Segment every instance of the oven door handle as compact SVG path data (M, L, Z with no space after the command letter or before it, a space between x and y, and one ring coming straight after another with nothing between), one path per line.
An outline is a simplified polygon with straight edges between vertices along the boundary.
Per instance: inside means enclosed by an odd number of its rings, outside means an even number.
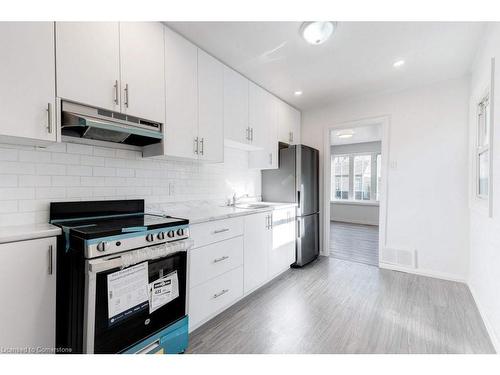
M160 339L157 339L145 347L134 353L136 354L146 354L160 347Z
M167 244L167 251L158 256L148 257L137 257L133 264L129 264L126 260L123 259L122 255L112 255L108 257L93 259L88 261L88 268L89 272L93 273L97 273L105 271L111 269L116 268L127 267L132 265L141 263L145 261L167 257L177 252L182 251L188 251L193 245L193 241L189 239L185 240L181 240L171 243ZM136 251L140 251L141 249L130 251L128 253Z

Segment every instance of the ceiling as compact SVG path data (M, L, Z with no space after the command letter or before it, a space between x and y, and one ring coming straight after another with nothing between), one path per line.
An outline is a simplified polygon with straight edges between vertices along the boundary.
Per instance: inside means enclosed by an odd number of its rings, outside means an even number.
M379 124L374 124L372 125L362 126L349 129L333 130L330 137L331 145L355 144L368 142L381 141L382 137L382 126ZM342 134L346 134L347 132L353 135L349 138L341 138L337 135Z
M202 48L255 82L296 107L303 110L323 105L346 98L372 94L385 91L394 91L460 77L468 72L485 23L471 22L339 22L337 30L333 37L322 45L315 46L307 44L299 34L300 22L166 22L169 26ZM391 64L403 58L407 63L402 67L397 69ZM296 98L293 93L297 90L303 90L303 95Z

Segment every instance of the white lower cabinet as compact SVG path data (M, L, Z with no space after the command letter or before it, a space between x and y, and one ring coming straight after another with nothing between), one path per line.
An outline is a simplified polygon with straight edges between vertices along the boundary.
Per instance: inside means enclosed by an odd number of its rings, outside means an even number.
M243 267L241 266L213 279L207 282L190 289L189 296L189 308L190 330L197 328L202 323L206 321L229 306L243 295Z
M264 284L268 279L268 252L272 245L272 234L271 225L272 215L269 211L261 213L245 216L244 235L244 290L245 294L249 293Z
M243 237L239 236L228 240L212 244L201 248L195 249L191 252L190 265L190 288L194 287L235 268L243 265Z
M0 310L0 348L55 348L56 270L56 237L10 243L0 244L0 295L2 306Z
M272 238L272 244L268 254L268 261L269 279L273 278L288 269L296 260L296 230L295 207L276 210L273 213Z

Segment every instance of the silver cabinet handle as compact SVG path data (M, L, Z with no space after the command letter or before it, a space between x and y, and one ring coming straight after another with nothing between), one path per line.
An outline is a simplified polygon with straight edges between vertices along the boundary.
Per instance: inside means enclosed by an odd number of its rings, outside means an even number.
M293 142L293 132L289 132L289 141L292 142Z
M198 155L199 153L199 144L198 137L195 137L194 142L194 153Z
M217 234L229 231L229 228L222 228L224 229L215 230L214 229L213 234Z
M125 99L124 103L125 107L129 108L129 89L128 82L125 86L124 92L125 94Z
M273 159L273 155L271 152L269 155L269 164L272 165Z
M52 132L52 103L49 102L47 105L46 111L47 115L47 131L50 135Z
M271 213L269 216L269 229L272 229L273 227L273 218Z
M204 155L204 138L202 137L200 141L200 154L203 155Z
M246 130L246 140L248 140L249 142L250 138L250 127L247 127Z
M49 245L48 252L48 274L51 275L53 274L53 245Z
M253 143L254 138L253 135L253 127L251 127L250 130L250 138L252 139L250 139Z
M115 83L113 87L114 89L114 102L117 106L119 104L119 100L118 85L118 80L115 80Z
M215 299L227 293L228 291L229 293L229 289L223 289L223 290L219 292L214 294L213 297Z
M213 263L217 263L228 259L230 257L228 256L222 256L222 257L214 259L213 262Z

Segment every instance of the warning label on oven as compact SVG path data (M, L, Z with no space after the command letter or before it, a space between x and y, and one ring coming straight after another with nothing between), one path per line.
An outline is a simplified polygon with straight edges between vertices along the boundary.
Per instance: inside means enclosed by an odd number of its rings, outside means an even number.
M108 289L108 321L109 325L113 325L135 313L141 311L147 307L149 303L148 294L148 262L142 263L107 275Z
M179 291L177 270L163 277L149 284L149 312L151 313L170 302L179 296Z

